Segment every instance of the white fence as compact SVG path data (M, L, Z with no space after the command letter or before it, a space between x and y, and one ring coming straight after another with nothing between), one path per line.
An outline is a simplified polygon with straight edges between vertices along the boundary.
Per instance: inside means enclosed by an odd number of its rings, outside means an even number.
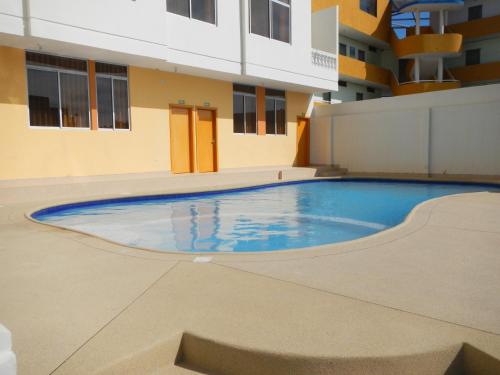
M381 173L445 174L468 175L500 175L500 84L405 96L364 101L317 107L314 112L311 130L311 163L325 165L338 164L352 172Z

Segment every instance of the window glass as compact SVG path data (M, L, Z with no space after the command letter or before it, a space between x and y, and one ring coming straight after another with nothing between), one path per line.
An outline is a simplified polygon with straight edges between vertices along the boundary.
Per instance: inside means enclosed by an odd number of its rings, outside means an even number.
M286 134L286 108L285 92L280 90L266 89L266 98L265 102L266 106L266 134Z
M113 110L112 87L112 79L107 77L97 77L97 98L98 120L98 124L99 128L109 129L113 129Z
M362 101L363 99L363 93L356 93L356 101Z
M26 52L26 61L28 73L28 88L30 119L30 126L44 126L86 128L90 127L88 80L87 73L87 64L85 60L74 59L31 52Z
M482 17L482 5L476 5L478 6L473 6L468 8L468 19L469 21L479 19L483 18Z
M28 83L30 126L51 126L58 127L60 126L59 105L58 72L44 71L32 69L28 69Z
M360 0L360 9L374 16L377 16L377 0Z
M347 87L347 82L342 80L339 80L338 83L339 86L343 87Z
M267 37L269 37L270 28L269 9L269 0L251 0L251 33Z
M365 51L361 50L358 50L358 60L363 61L365 61L366 60Z
M62 124L63 127L85 128L90 126L89 125L88 84L86 75L64 73L60 73L60 90L61 102Z
M473 65L480 64L480 49L473 49L471 50L467 50L466 53L466 65Z
M98 127L102 129L130 129L128 94L127 67L110 64L96 63L96 70L98 118Z
M283 135L286 134L286 102L283 100L276 100L276 124L277 134Z
M345 44L341 43L339 45L339 49L340 55L346 56L347 54L347 46Z
M244 116L244 95L234 93L233 98L233 129L234 133L245 133Z
M275 100L271 98L266 98L266 134L276 134L275 102Z
M355 59L356 55L356 51L355 47L351 46L350 45L349 52L350 57L354 57Z
M115 129L129 129L128 103L128 84L126 80L114 79L113 82L114 112L115 114Z
M280 2L272 1L272 37L273 39L288 43L290 42L290 7Z
M322 94L322 97L323 101L330 102L332 98L332 93L330 92L326 92Z
M191 13L192 11L191 17L195 19L214 24L216 23L216 11L215 0L191 0L191 6L192 8Z
M168 12L176 14L187 17L190 17L190 9L189 0L167 0L167 10Z
M257 120L256 111L256 98L252 96L245 96L245 132L248 133L256 133L256 124Z

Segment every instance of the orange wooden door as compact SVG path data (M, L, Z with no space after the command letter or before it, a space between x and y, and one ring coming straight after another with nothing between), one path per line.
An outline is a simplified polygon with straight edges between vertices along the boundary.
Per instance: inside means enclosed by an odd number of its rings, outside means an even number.
M173 173L188 173L193 171L191 144L191 109L172 107L170 110L170 138L171 160L171 169Z
M295 166L309 166L309 145L310 139L309 141L310 134L309 136L310 128L310 123L309 119L305 118L298 118L297 135L297 150L295 162Z
M199 172L215 172L217 169L217 162L216 157L217 153L215 111L203 109L197 109L196 135L197 155L197 164Z

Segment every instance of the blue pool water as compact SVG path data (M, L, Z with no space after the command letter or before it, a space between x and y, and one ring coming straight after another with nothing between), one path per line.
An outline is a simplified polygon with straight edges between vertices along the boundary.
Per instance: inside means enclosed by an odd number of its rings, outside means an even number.
M164 251L205 252L256 252L309 247L351 240L370 235L399 224L417 204L432 198L458 193L496 190L491 187L478 185L346 180L323 180L205 194L127 198L54 207L36 212L33 217L38 220L70 229L75 229L128 245Z

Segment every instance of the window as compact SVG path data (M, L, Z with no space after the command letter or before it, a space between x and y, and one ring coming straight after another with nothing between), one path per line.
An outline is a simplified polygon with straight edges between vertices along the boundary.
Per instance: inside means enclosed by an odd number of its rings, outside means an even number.
M478 6L473 6L468 8L468 20L470 21L483 18L482 17L482 5L476 5Z
M479 49L473 49L471 50L467 50L466 53L466 65L473 65L480 64L480 54L481 50Z
M363 93L356 93L356 101L362 101L364 97Z
M356 56L356 48L352 46L350 46L349 49L349 56L355 58Z
M265 96L266 94L265 104L266 102L266 134L273 134L282 135L286 134L286 105L285 92L278 90L266 89Z
M96 79L97 97L98 127L101 129L129 129L128 92L127 67L102 63L96 63Z
M369 51L372 52L377 53L378 49L377 51L377 47L370 45L369 46Z
M88 81L87 66L86 61L30 52L26 52L30 122L32 126L79 128L90 128Z
M358 50L358 60L363 61L363 62L366 61L366 56L364 55L366 55L364 50Z
M375 93L375 88L371 87L367 87L367 92L370 93Z
M250 7L250 29L251 33L263 36L288 43L290 42L290 0L251 0Z
M347 54L347 46L345 44L341 43L339 43L339 49L340 55L346 56Z
M343 87L347 87L347 82L342 80L339 80L338 83L339 86Z
M376 17L377 15L377 0L360 0L360 9Z
M326 92L322 94L322 97L323 101L327 102L331 102L332 97L332 93L330 92Z
M213 24L217 23L216 22L216 0L167 0L167 10L168 12L195 19Z
M256 101L255 87L234 84L233 87L233 129L234 133L249 134L257 134L257 124Z

